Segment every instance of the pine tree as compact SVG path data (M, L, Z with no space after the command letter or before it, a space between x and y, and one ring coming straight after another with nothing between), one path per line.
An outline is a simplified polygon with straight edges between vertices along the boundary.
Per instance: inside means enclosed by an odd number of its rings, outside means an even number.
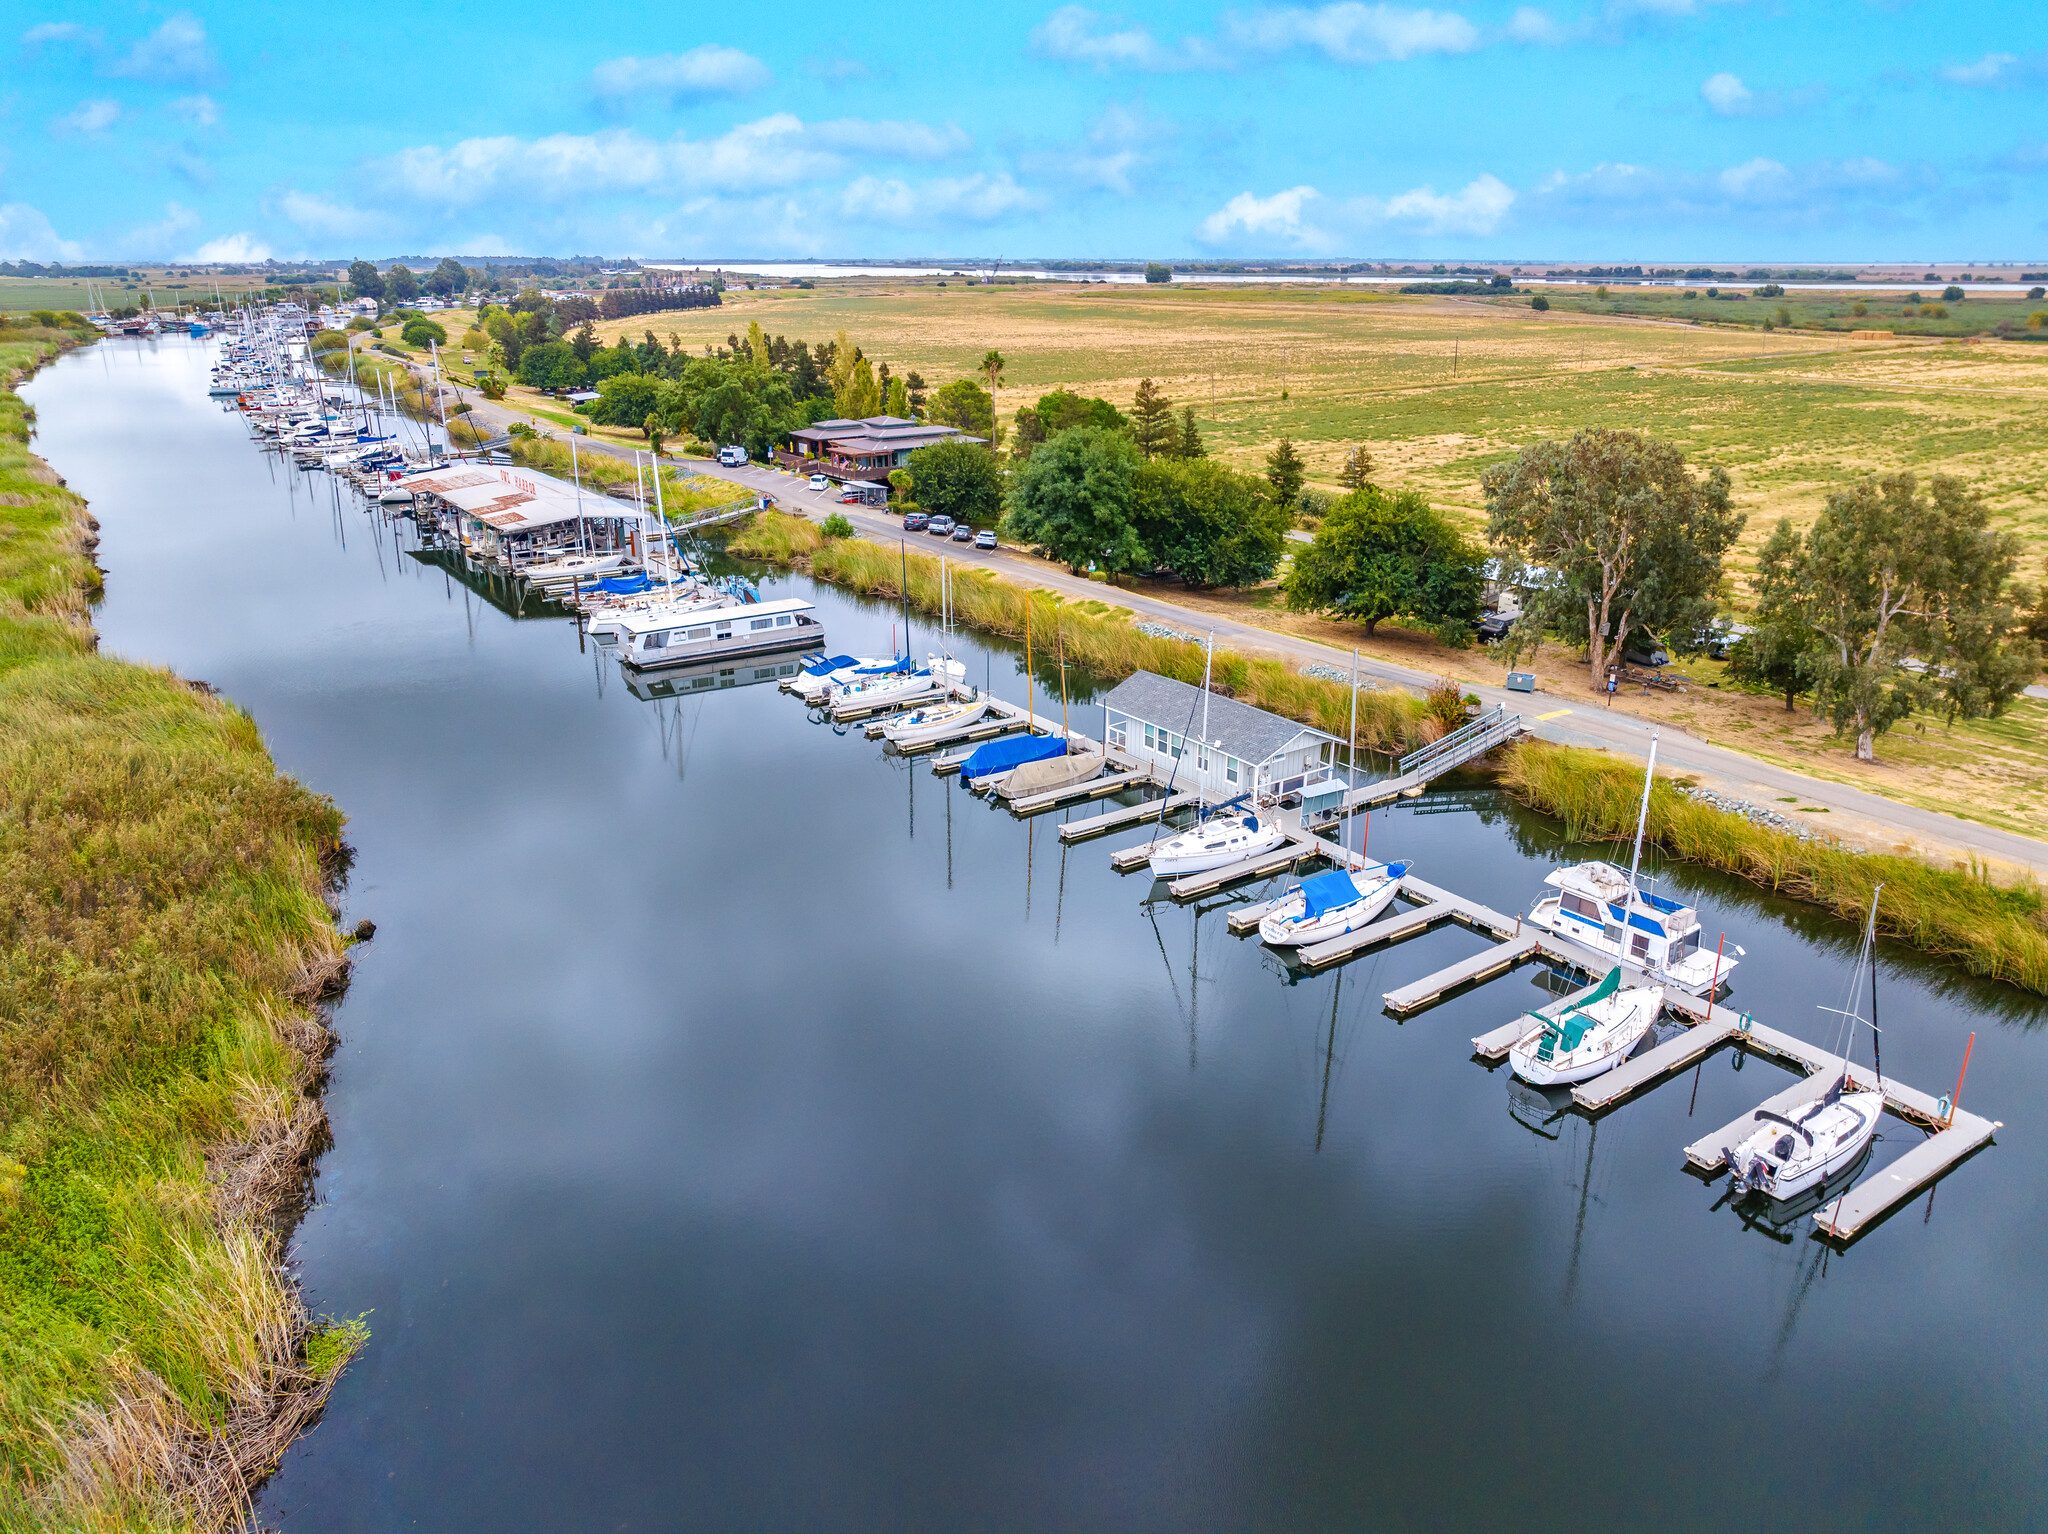
M1177 454L1181 459L1194 460L1206 457L1206 450L1197 427L1194 410L1191 406L1184 409L1180 427Z
M1373 457L1368 447L1361 445L1352 449L1347 455L1340 480L1347 490L1358 490L1370 482L1375 466Z
M1305 464L1290 439L1283 438L1266 459L1266 477L1273 490L1276 503L1284 510L1292 511L1305 479Z
M1141 380L1135 394L1132 415L1132 431L1135 442L1146 458L1172 454L1176 444L1176 434L1170 403L1148 377Z

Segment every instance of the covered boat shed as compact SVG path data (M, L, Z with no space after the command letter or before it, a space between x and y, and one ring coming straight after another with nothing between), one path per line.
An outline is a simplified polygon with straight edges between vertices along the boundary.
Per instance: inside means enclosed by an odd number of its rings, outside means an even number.
M1112 749L1152 765L1159 774L1215 803L1248 794L1254 804L1269 804L1296 793L1313 802L1321 791L1341 790L1344 781L1334 768L1336 737L1284 717L1211 693L1206 700L1206 729L1202 688L1141 670L1113 688L1104 698L1106 738Z
M481 556L498 558L515 568L550 557L566 547L579 546L596 553L632 548L632 526L643 520L640 510L623 510L603 494L528 469L461 463L440 471L407 477L403 483L417 494L424 492L460 514L465 545Z

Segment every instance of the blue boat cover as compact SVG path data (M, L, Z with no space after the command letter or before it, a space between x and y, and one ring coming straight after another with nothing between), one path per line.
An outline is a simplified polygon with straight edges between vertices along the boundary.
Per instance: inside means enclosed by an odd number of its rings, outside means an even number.
M1329 912L1357 902L1361 897L1361 893L1348 873L1340 870L1317 875L1303 881L1301 888L1305 901L1305 916L1311 920L1318 919Z
M961 767L962 780L1008 771L1029 762L1052 759L1066 754L1069 745L1064 737L1026 735L991 741L977 748Z
M885 664L861 668L853 674L859 676L883 675L909 672L914 669L915 664L910 656L900 656Z
M802 670L813 676L826 674L854 664L856 657L848 654L816 657L802 662Z
M603 578L593 583L595 589L609 594L624 595L638 594L651 588L653 583L644 575Z

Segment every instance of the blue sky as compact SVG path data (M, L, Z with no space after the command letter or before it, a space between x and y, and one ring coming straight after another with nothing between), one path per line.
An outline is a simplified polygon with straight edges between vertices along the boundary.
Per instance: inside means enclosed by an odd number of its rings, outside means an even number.
M1557 0L1557 4L1132 6L607 6L423 4L62 5L0 0L0 44L15 54L0 77L0 256L41 260L580 253L662 256L1319 256L1619 260L2038 260L2048 248L2048 7L1997 0L1963 8L1910 0Z

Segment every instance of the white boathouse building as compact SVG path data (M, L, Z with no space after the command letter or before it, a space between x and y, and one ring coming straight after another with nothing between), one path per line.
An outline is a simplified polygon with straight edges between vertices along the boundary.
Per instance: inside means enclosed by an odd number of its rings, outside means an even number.
M1270 804L1295 793L1311 801L1344 785L1335 763L1337 738L1293 720L1212 693L1205 701L1202 688L1141 670L1117 685L1104 698L1106 739L1112 748L1153 765L1163 779L1171 774L1177 790L1196 791L1212 803L1250 794L1253 804Z

